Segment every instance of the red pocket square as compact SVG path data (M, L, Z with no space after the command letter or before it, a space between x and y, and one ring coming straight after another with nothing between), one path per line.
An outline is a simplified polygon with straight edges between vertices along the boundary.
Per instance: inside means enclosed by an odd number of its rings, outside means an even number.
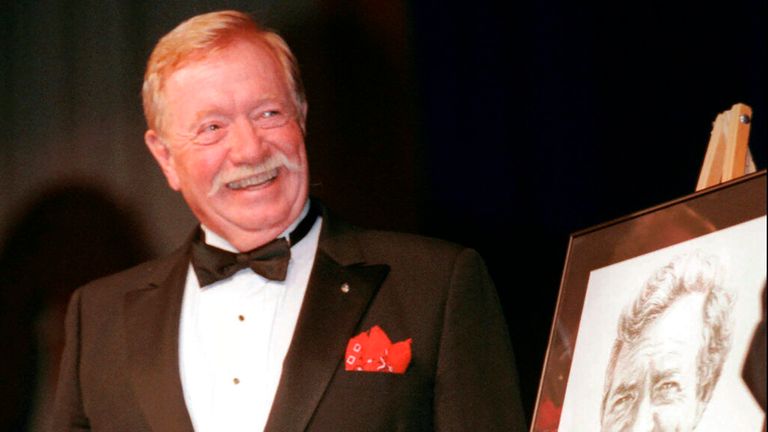
M406 371L411 359L411 338L392 344L386 333L378 326L374 326L367 332L363 332L349 340L345 358L345 370L352 371L380 372L401 374Z

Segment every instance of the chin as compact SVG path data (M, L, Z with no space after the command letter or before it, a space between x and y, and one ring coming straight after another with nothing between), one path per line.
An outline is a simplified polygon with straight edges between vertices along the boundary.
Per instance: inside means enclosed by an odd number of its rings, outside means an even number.
M260 207L256 207L252 210L247 211L233 216L229 221L232 225L236 226L243 230L250 231L257 231L279 227L283 225L286 227L292 222L292 208L289 204L279 206L270 206L266 208Z
M300 212L307 198L305 194L303 198L300 193L290 199L286 199L285 194L278 196L272 196L267 199L248 199L238 202L231 202L213 208L201 215L206 217L207 222L203 220L204 224L212 229L216 226L229 230L255 232L278 228L285 229Z

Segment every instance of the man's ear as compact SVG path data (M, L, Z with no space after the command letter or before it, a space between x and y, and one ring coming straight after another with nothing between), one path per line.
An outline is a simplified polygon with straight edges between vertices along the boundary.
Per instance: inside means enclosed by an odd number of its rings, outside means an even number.
M300 119L300 126L303 134L306 138L306 124L307 118L308 106L307 101L303 102L299 108L301 112Z
M145 134L145 142L150 151L160 166L171 188L177 191L180 189L180 184L173 159L170 150L166 144L162 142L157 132L149 128Z

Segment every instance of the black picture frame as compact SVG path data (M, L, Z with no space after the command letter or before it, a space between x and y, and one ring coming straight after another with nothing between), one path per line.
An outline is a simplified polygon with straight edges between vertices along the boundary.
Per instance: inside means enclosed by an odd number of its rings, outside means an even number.
M571 237L566 258L555 312L530 431L539 432L578 430L594 430L594 424L560 429L568 383L574 381L573 369L574 355L580 336L586 341L587 334L580 334L590 275L594 271L683 244L761 218L764 227L766 211L766 170L758 172L610 222L574 233ZM605 370L606 359L594 358L594 368ZM759 291L765 287L765 269L763 261L762 286L753 289ZM595 398L599 387L593 387L591 397ZM761 242L759 248L764 249L765 239L754 239ZM587 411L595 406L584 406Z

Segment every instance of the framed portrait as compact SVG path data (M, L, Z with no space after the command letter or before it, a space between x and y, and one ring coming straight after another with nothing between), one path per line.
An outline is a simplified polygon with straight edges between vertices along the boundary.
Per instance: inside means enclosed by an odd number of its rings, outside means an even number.
M741 376L756 327L764 314L766 273L766 170L576 233L571 236L531 428L532 432L607 431L642 430L761 431L766 417Z

